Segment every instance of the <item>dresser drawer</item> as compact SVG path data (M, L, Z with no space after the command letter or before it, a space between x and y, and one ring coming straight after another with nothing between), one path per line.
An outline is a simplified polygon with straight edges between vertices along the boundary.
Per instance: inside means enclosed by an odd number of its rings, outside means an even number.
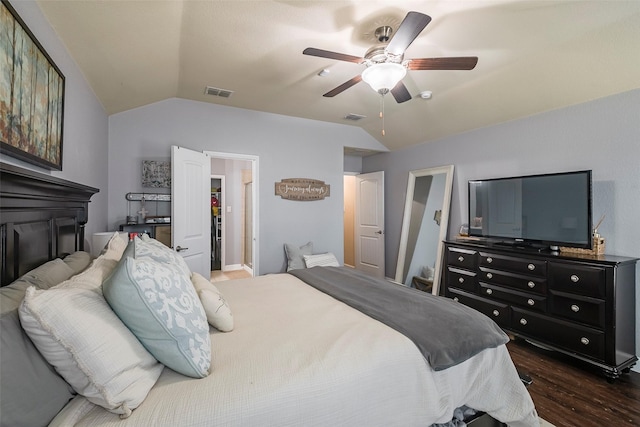
M546 294L547 288L546 283L546 279L542 277L538 277L524 276L520 274L504 272L482 267L478 276L478 280L488 283L495 284L539 294Z
M600 328L605 328L605 301L598 299L585 297L581 298L571 294L552 291L549 298L548 307L549 313L555 315L565 318L594 326Z
M446 260L447 264L453 266L471 270L476 270L476 256L477 252L473 250L458 248L447 247Z
M464 289L472 292L476 292L477 286L476 273L464 270L448 267L447 272L446 281L448 287L452 287Z
M499 326L506 327L509 325L510 317L510 309L508 305L476 296L457 289L450 289L450 295L453 299L482 313L494 320Z
M581 295L599 298L605 298L606 268L602 267L557 263L550 263L549 268L549 285L550 289Z
M511 329L522 334L570 351L600 360L604 360L605 354L605 335L602 331L560 320L512 307Z
M485 252L480 252L478 265L496 270L500 270L540 277L545 277L547 273L547 261L506 256Z
M490 285L480 282L480 295L484 296L488 298L495 299L511 303L518 306L527 307L532 310L543 311L546 309L546 296L537 295L524 293L522 292Z

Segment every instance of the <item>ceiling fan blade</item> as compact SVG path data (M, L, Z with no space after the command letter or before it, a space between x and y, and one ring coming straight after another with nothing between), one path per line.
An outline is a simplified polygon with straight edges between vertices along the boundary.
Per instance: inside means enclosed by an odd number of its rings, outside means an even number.
M307 48L303 50L303 54L308 55L326 58L344 61L351 62L359 64L364 62L364 58L330 51L314 48Z
M401 80L391 91L391 92L397 103L402 103L408 101L412 99L411 95Z
M407 67L410 70L472 70L476 65L478 61L478 57L443 57L441 58L425 58L411 59Z
M390 41L386 50L393 55L403 55L406 49L415 39L431 20L430 16L417 12L412 11L407 14Z
M361 75L359 75L355 77L328 92L323 95L325 97L333 97L338 94L351 87L360 82L362 79Z

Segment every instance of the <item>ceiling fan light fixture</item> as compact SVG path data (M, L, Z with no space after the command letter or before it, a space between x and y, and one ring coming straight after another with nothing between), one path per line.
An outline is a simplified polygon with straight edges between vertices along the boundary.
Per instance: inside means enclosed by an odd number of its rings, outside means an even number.
M363 71L361 76L364 81L371 86L372 89L377 92L384 95L392 89L405 77L407 70L402 64L394 63L378 63L368 67Z

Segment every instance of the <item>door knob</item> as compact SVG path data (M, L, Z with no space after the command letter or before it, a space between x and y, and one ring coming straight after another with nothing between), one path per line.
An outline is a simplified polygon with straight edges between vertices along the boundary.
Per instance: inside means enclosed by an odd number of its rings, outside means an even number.
M188 247L186 248L180 247L182 246L177 246L176 249L177 253L178 252L184 251L189 249Z
M376 230L376 234L383 234L382 230L378 230L377 232Z

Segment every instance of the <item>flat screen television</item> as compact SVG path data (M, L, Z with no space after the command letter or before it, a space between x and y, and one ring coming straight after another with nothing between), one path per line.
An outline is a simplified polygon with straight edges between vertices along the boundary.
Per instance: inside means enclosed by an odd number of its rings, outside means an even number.
M469 235L497 240L501 243L517 246L529 246L535 248L557 250L559 246L563 246L590 249L592 245L592 189L591 170L513 177L473 180L468 182Z

